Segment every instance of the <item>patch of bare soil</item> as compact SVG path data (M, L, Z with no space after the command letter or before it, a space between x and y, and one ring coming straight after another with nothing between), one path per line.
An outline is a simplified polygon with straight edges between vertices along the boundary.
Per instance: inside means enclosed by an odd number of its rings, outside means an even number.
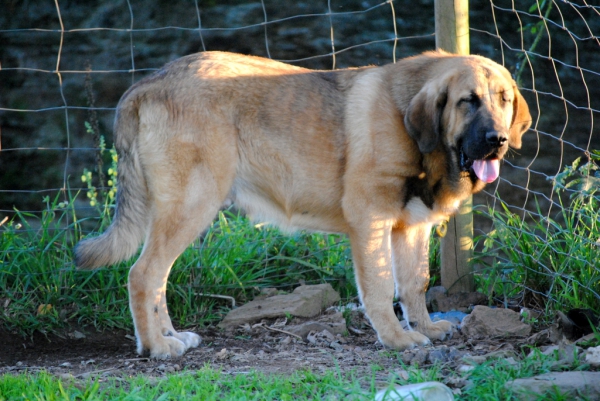
M449 341L435 343L431 346L398 353L387 350L379 343L373 330L367 327L344 336L334 336L328 332L311 332L305 340L284 332L285 327L276 330L268 327L269 321L262 324L227 332L211 327L199 330L203 340L202 344L179 358L161 361L140 357L135 352L135 342L131 333L119 332L86 332L85 337L78 335L66 337L36 335L29 339L20 338L5 332L0 332L0 374L9 373L46 371L61 377L84 377L129 376L139 374L159 376L178 371L199 369L207 364L215 369L231 374L257 371L269 374L286 374L303 369L319 372L334 370L343 373L353 372L356 377L371 377L374 369L377 381L389 381L390 374L403 374L406 365L417 364L423 368L437 362L448 375L463 363L464 357L484 355L496 351L518 351L518 340L505 339L470 342L459 332Z

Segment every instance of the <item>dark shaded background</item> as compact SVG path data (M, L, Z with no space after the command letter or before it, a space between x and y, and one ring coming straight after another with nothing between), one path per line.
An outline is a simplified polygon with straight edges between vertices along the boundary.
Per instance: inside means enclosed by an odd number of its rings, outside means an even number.
M331 31L333 25L336 68L393 62L394 48L394 22L390 4L376 1L331 0L332 16L328 16L328 1L274 1L255 2L239 1L97 1L58 1L65 31L63 35L54 2L3 0L0 19L0 219L14 208L36 211L43 209L42 198L47 195L54 196L66 181L71 188L81 188L81 171L95 167L94 139L86 130L84 122L93 118L88 109L91 102L96 112L100 131L111 145L113 109L127 87L163 64L180 56L203 50L221 50L265 56L310 68L331 69L333 65ZM488 186L489 194L497 190L511 205L533 209L535 197L544 211L550 203L551 183L548 179L573 160L600 146L594 123L600 109L600 49L597 34L600 30L600 9L577 7L578 3L556 2L543 25L535 30L534 25L543 22L538 11L530 8L535 1L517 1L519 10L512 10L512 0L472 1L470 6L471 52L489 57L505 65L517 77L534 116L534 129L525 136L523 149L514 153L505 164L498 187ZM433 0L395 0L394 5L398 35L395 54L400 59L435 47ZM531 50L540 28L543 32L527 62L522 49ZM476 197L475 203L489 202L485 194ZM77 205L82 208L88 206L83 195ZM200 13L202 30L200 35L197 6ZM93 72L84 73L88 64ZM86 91L86 74L90 83Z

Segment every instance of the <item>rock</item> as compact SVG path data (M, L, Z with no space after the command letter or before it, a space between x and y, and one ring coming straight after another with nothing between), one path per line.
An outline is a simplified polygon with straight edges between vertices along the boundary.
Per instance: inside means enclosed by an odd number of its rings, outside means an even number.
M526 343L531 345L538 346L548 344L553 344L557 343L561 341L563 337L562 331L559 330L558 326L555 324L548 328L534 334L527 339Z
M551 369L556 370L567 368L573 365L576 361L577 357L581 350L580 348L573 344L563 344L559 345L555 345L543 347L539 348L543 355L550 356L554 356L558 359L550 365ZM530 357L535 355L533 351L527 356Z
M457 389L466 387L470 382L471 381L469 381L463 377L448 377L445 382L448 385L452 388Z
M596 346L598 347L594 347L588 348L585 354L585 359L586 363L587 363L594 367L600 367L600 346Z
M442 312L455 311L467 312L471 308L476 305L481 305L486 304L488 299L486 295L478 292L461 292L448 296L437 289L436 292L432 294L431 305L431 309L436 312L438 311Z
M466 355L463 359L464 362L472 366L473 366L479 365L484 363L488 360L485 356L481 355Z
M518 358L515 352L510 350L499 350L501 351L496 351L483 355L475 355L465 354L462 359L463 362L469 365L474 366L480 365L488 361L492 360L501 359L511 365L517 365L518 363L514 358Z
M520 321L520 316L518 313L508 309L494 309L484 306L476 306L471 314L464 318L462 324L461 331L470 338L482 338L494 336L526 336L530 334L531 330L531 326Z
M589 326L589 321L595 322L597 318L587 310L577 309L573 309L566 314L557 310L554 323L547 329L543 330L527 339L527 343L533 345L554 344L566 341L575 341L579 343L581 341L585 342L586 339L593 338L595 334L585 334L591 332L591 326ZM584 320L589 319L587 327ZM572 320L573 317L577 323Z
M427 361L432 364L445 362L448 352L447 348L438 348L440 349L435 349L430 351L428 354Z
M329 346L335 350L339 352L344 351L346 348L338 341L332 341Z
M430 350L427 357L427 361L432 364L439 363L444 363L462 359L468 352L458 350L453 347L448 347L443 345L436 348Z
M429 288L426 293L426 307L430 310L431 310L435 312L438 310L433 308L432 302L438 298L439 297L445 297L447 293L447 291L445 287L441 286L435 286L430 288Z
M267 287L269 288L264 288L260 289L260 294L255 299L271 297L279 294L279 291L275 288Z
M325 344L329 345L330 344L335 340L335 336L327 330L324 330L320 332L312 331L307 335L307 341L312 344L314 345Z
M322 284L320 285L310 285L297 287L291 294L281 295L277 295L263 299L255 300L229 312L223 320L218 326L222 328L229 328L248 323L259 321L266 318L275 318L284 316L288 314L299 317L312 317L318 315L323 310L341 299L339 295L329 284Z
M347 330L346 322L341 312L337 312L331 315L326 315L315 321L309 321L296 325L286 326L285 331L292 333L306 339L307 335L312 331L320 332L321 331L326 330L335 335L340 334L345 334Z
M408 381L410 374L408 371L401 369L393 372L394 375L398 378L405 381Z
M535 377L510 381L505 384L506 388L513 391L519 400L529 400L533 399L532 395L540 395L557 390L561 393L569 397L587 397L587 399L600 399L600 372L578 372L560 372L543 374Z
M86 335L78 331L74 331L72 334L71 332L69 336L74 339L85 339L86 337Z
M589 342L595 339L597 334L593 333L582 337L575 342L577 344L584 344Z
M230 356L231 356L227 349L225 347L218 352L215 353L215 355L216 359L221 360L228 358Z
M400 320L400 324L404 330L408 330L407 331L411 330L411 328L409 322L406 320Z
M402 355L402 360L405 364L416 365L422 366L427 360L428 356L428 350L418 348L418 349L409 350L405 351Z
M460 365L457 367L457 371L460 373L468 373L476 369L476 367L472 365Z
M518 357L516 353L514 351L510 350L500 350L498 351L494 351L487 354L483 355L485 357L486 361L497 359L508 360L513 360Z
M412 401L422 400L435 401L453 401L454 397L452 391L445 385L439 382L425 382L401 386L397 386L379 391L375 397L375 401L393 401L397 400Z

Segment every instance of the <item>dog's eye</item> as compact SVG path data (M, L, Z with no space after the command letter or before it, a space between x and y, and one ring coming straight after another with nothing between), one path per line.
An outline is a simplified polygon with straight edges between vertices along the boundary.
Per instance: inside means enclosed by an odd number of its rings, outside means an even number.
M504 103L512 103L512 99L508 94L507 92L503 91L501 92L500 93L501 97L501 101Z
M468 105L476 108L478 107L480 102L479 98L476 94L472 93L470 95L460 99L458 103L458 107L464 104L468 104Z

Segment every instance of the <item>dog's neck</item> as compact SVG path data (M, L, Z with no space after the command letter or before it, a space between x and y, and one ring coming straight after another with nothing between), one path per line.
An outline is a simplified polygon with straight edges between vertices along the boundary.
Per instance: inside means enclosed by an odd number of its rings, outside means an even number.
M423 155L421 164L422 168L422 172L416 176L407 177L405 191L403 195L403 201L405 205L414 197L418 197L428 208L432 209L436 206L443 209L450 208L455 203L457 199L461 201L466 199L471 195L482 190L486 184L481 181L476 179L470 172L461 170L457 161L453 157L449 159L448 154L453 155L455 152L445 152L440 145L437 149L430 153ZM445 175L443 172L449 172Z

